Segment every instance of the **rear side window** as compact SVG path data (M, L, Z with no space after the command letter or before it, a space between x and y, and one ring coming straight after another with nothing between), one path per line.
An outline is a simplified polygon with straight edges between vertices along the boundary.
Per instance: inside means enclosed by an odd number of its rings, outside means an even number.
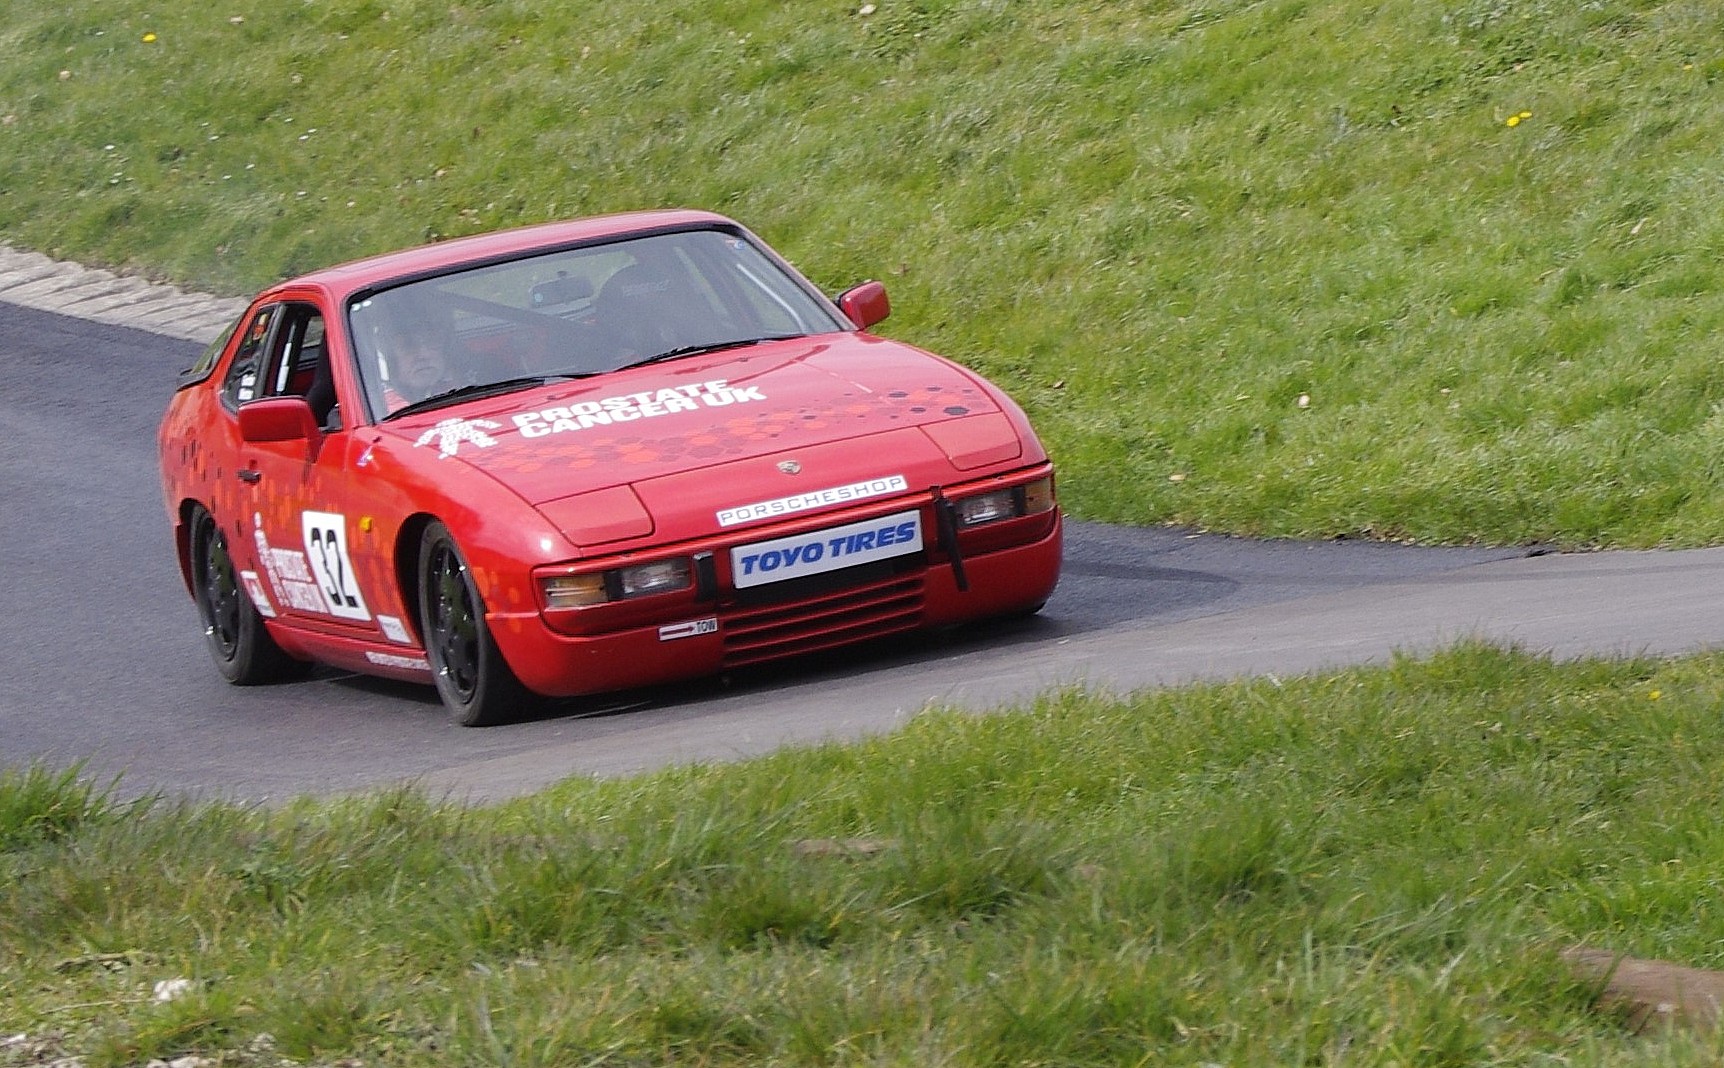
M207 379L225 351L230 340L239 327L241 320L236 320L224 329L219 336L206 347L192 366L181 372L178 377L177 388L184 388Z

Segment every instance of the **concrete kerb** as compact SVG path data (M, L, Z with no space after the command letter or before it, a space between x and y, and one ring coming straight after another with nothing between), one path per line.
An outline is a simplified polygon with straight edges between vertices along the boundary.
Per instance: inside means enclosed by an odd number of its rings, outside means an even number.
M112 325L118 325L203 344L213 341L244 309L246 301L187 292L173 286L153 284L143 280L54 260L41 254L0 244L0 302Z

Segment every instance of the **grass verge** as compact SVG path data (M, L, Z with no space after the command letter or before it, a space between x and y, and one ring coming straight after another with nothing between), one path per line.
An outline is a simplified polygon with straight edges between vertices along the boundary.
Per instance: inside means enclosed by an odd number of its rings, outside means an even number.
M1061 465L1064 502L1082 518L1139 523L1176 522L1247 534L1638 546L1711 544L1724 537L1723 396L1713 352L1724 318L1714 171L1724 127L1724 13L1707 0L1385 0L1235 0L1133 4L1046 0L881 0L877 3L639 0L567 8L528 3L341 0L218 8L108 0L76 6L21 0L0 27L0 237L64 257L122 266L229 294L357 254L547 218L669 204L716 208L747 221L830 289L879 274L897 297L891 331L957 357L1000 380L1027 406Z
M570 781L534 798L479 811L407 791L269 810L185 803L121 806L68 777L12 771L0 779L0 1030L27 1037L0 1049L0 1065L76 1054L95 1067L198 1054L229 1065L355 1059L378 1064L1627 1064L1716 1063L1719 1047L1685 1036L1630 1039L1555 962L1558 948L1576 942L1707 966L1720 963L1720 829L1710 805L1724 773L1720 658L1565 663L1469 644L1430 659L1306 678L1202 686L1119 699L1068 691L1011 714L977 718L935 711L891 737L625 781ZM183 995L158 1001L158 982L188 979Z

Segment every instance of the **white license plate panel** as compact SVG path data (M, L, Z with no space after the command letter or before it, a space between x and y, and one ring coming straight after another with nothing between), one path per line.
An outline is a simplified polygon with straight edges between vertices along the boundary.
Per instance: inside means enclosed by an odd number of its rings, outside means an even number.
M909 511L863 521L736 547L729 551L733 585L740 589L800 578L919 552L924 547L920 511Z

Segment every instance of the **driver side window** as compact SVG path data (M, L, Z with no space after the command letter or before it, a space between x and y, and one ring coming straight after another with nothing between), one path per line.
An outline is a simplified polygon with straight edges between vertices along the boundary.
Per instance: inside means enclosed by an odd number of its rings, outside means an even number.
M265 354L267 341L279 307L273 306L261 309L245 328L236 354L223 383L222 396L229 409L261 396L259 382L263 369L260 365Z
M301 396L311 405L316 422L327 431L340 426L333 380L325 346L324 320L315 307L302 304L283 304L264 309L249 324L224 385L224 397L232 408L257 398Z

